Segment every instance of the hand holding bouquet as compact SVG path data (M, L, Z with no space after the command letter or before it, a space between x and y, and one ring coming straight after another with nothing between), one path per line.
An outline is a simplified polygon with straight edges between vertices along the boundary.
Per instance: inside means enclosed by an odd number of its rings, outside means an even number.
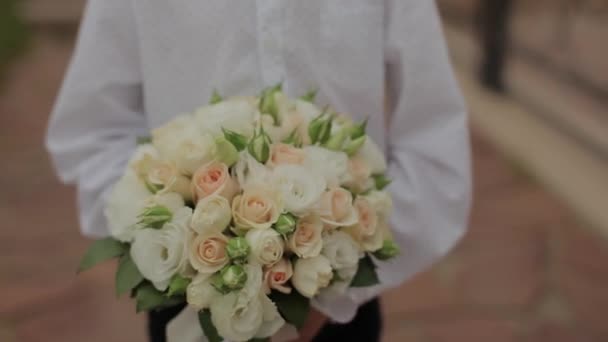
M198 311L201 326L209 341L246 341L271 337L287 322L299 328L307 317L310 299L316 296L337 296L351 287L371 286L378 282L373 259L387 260L399 253L388 226L391 207L391 198L383 189L390 183L385 176L386 164L383 154L365 133L366 122L356 123L328 108L320 109L313 104L314 93L295 100L287 98L279 86L266 89L259 97L239 97L223 99L215 93L210 104L190 114L182 115L152 131L152 135L137 148L122 177L113 188L107 204L106 213L111 237L94 243L81 264L81 271L109 258L120 258L115 280L117 294L129 293L135 298L138 311L153 310L186 302Z

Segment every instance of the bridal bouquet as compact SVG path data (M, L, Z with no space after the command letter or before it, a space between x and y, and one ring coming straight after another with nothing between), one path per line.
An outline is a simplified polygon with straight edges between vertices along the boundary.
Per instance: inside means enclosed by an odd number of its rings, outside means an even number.
M105 213L112 236L91 245L80 266L81 271L107 259L119 258L116 280L116 295L128 293L135 298L138 311L147 311L186 303L198 311L201 328L210 341L230 340L235 341L264 340L274 335L286 322L300 328L307 316L310 299L316 296L337 296L351 287L371 286L378 283L373 259L388 260L399 252L387 225L392 201L384 189L390 182L385 176L386 162L382 152L365 133L366 122L358 123L327 108L321 109L313 104L314 92L297 99L288 99L277 85L263 91L259 97L237 97L225 99L214 93L210 103L191 114L185 114L152 131L151 137L141 141L122 176L110 193Z

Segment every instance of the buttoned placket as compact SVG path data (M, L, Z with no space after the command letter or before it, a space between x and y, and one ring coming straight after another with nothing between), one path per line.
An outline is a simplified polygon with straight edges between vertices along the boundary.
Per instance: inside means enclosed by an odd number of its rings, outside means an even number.
M286 12L285 9L287 2L282 0L257 0L257 35L258 39L257 44L260 67L261 79L263 86L271 86L283 82L283 91L287 91L288 83L287 85L284 55L285 45L284 28L285 20L284 16Z

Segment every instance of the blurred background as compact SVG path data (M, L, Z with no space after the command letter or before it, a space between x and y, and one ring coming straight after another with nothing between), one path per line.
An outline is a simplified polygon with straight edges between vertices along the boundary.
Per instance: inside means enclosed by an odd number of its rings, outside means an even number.
M439 0L454 66L470 106L475 176L475 201L468 234L448 257L407 284L383 296L386 317L385 341L433 342L438 341L553 341L608 341L608 203L608 0ZM78 234L73 190L57 183L42 143L47 118L71 54L82 9L82 0L0 0L0 154L2 158L0 177L0 341L144 341L144 316L134 314L134 305L127 299L115 300L113 288L114 265L110 263L75 278L75 266L89 243Z

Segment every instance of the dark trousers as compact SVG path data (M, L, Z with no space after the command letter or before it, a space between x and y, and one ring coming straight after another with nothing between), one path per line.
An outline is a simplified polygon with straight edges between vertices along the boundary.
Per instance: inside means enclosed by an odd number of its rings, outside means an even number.
M379 300L375 299L367 303L360 307L356 316L350 323L344 324L326 324L312 342L321 342L338 341L342 339L351 341L378 342L380 339L382 328L382 323ZM181 312L183 306L158 311L150 312L149 314L148 331L151 342L166 342L166 327L169 322Z

